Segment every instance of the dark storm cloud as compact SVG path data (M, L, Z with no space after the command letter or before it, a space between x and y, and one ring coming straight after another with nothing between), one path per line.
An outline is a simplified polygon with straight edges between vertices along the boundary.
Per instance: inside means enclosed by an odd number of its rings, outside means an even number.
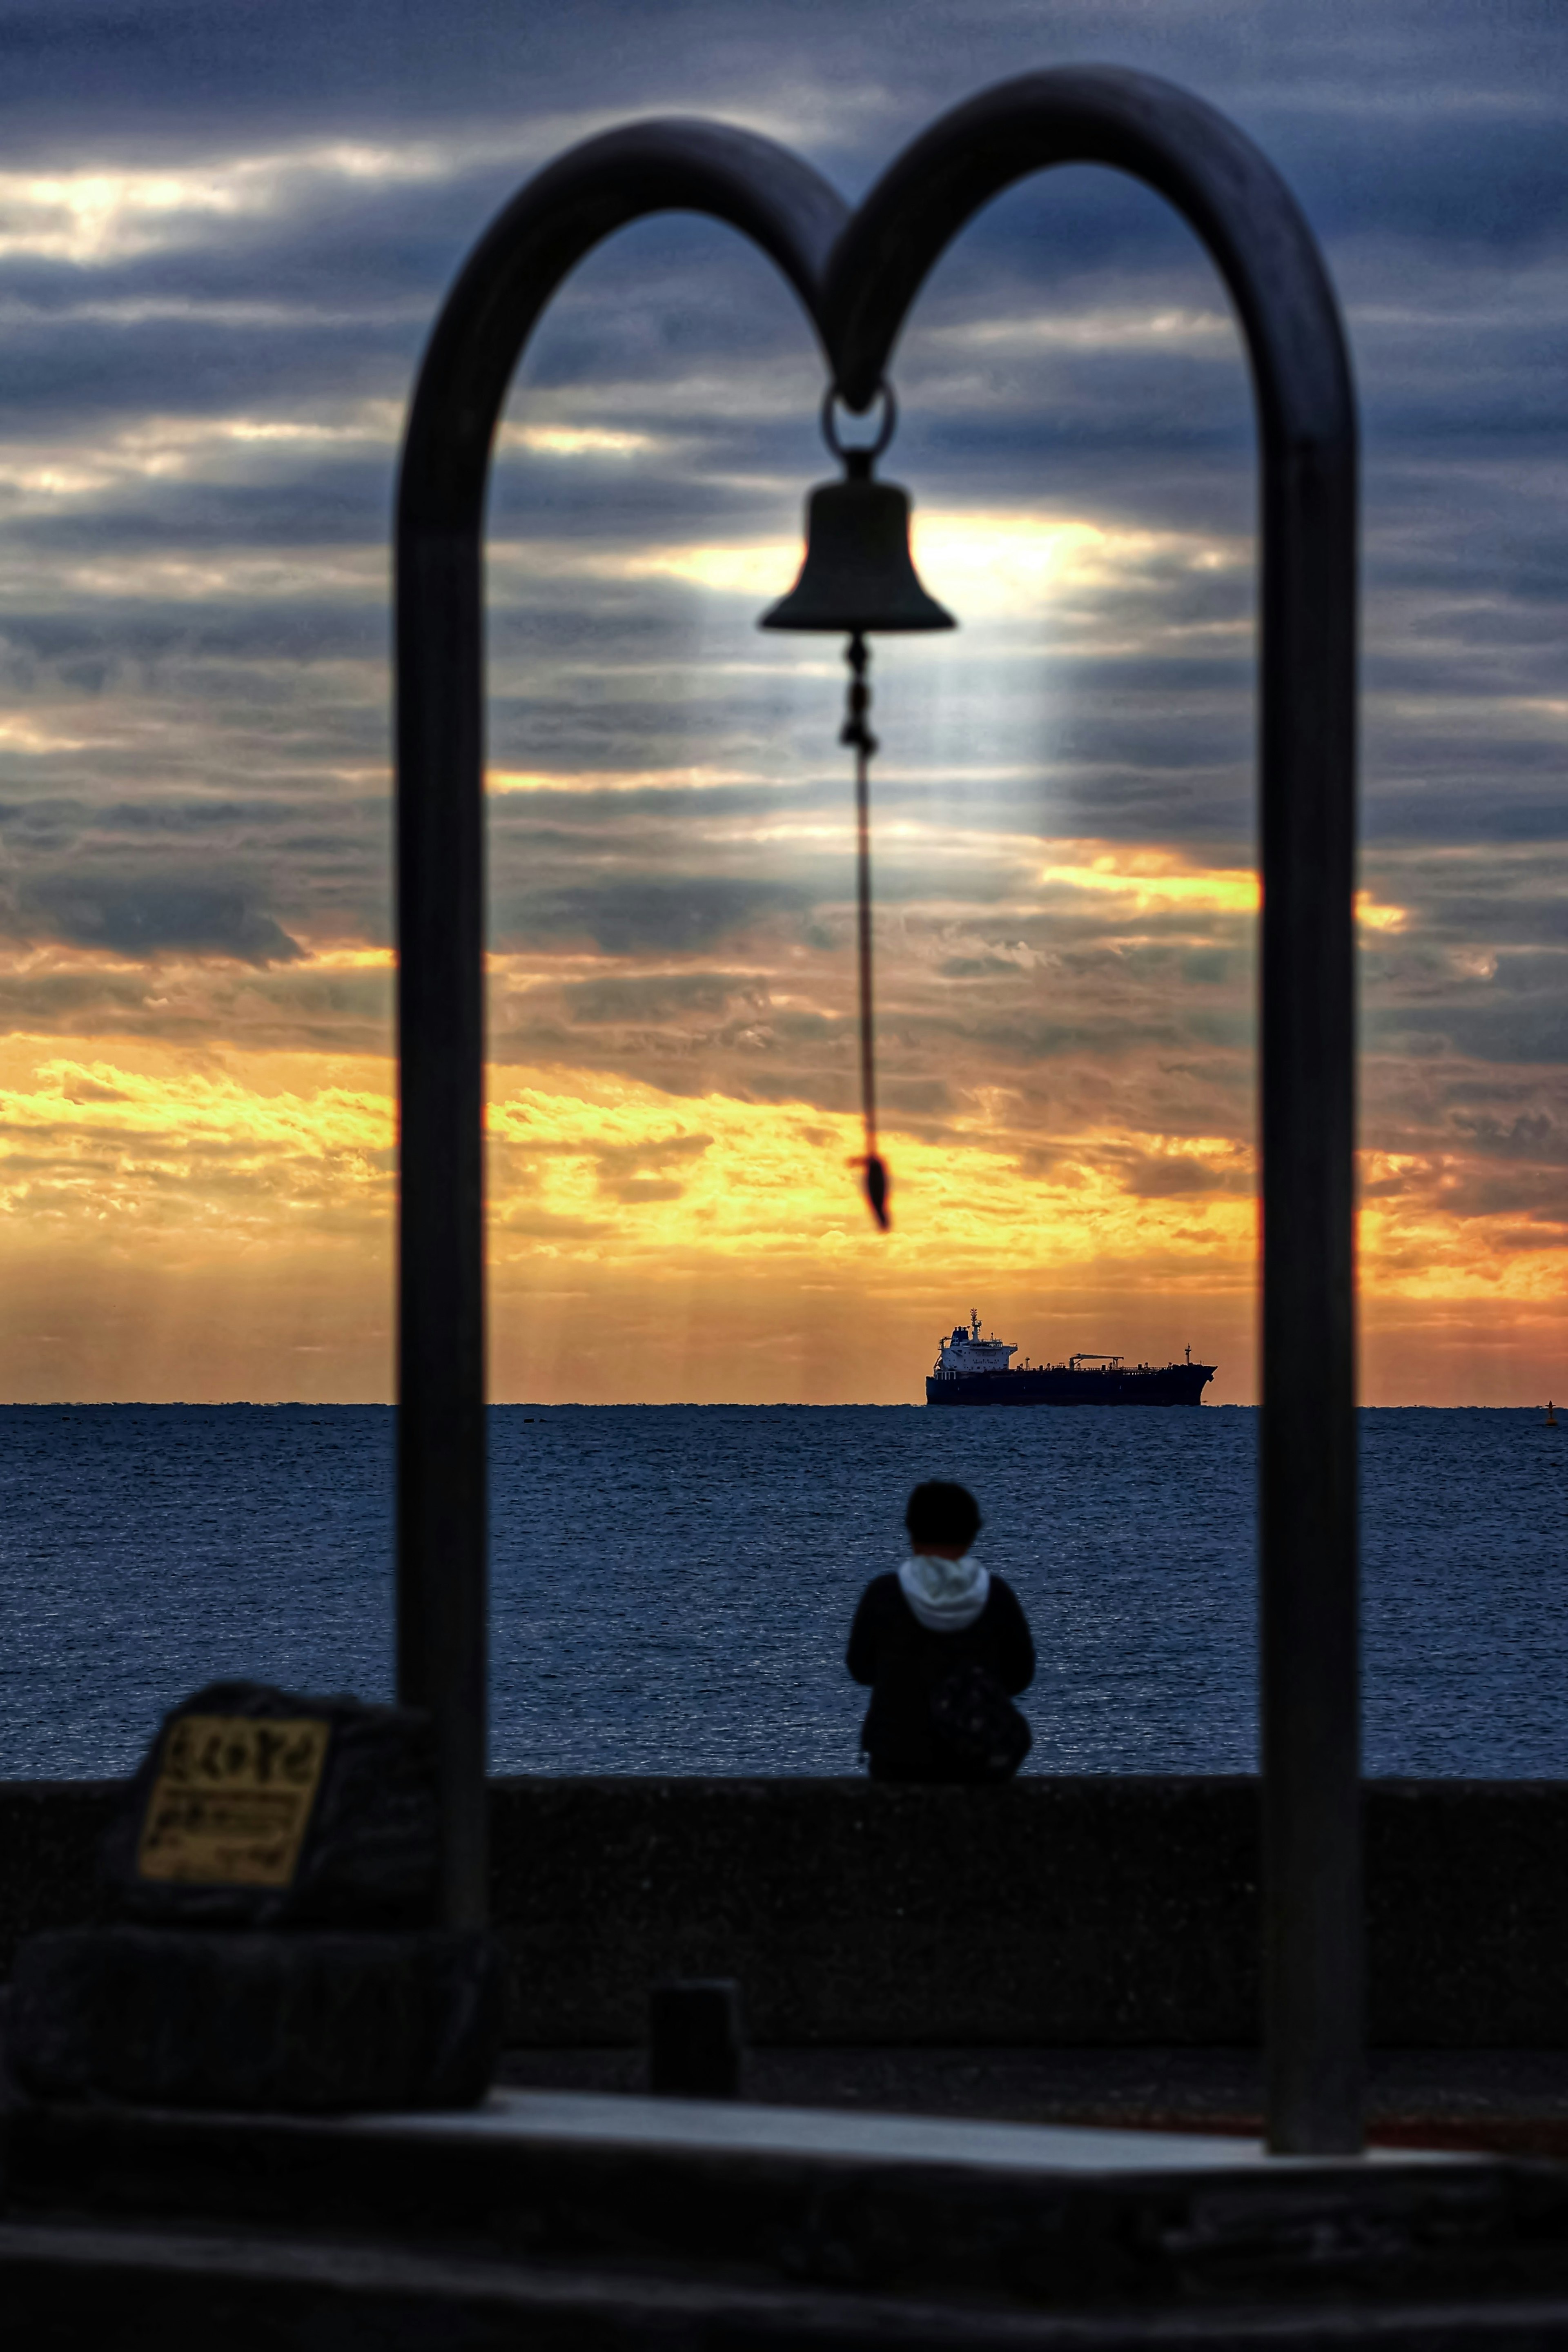
M505 908L497 942L502 947L547 940L587 939L608 954L621 955L664 950L688 953L702 951L756 918L805 906L808 895L798 887L771 882L690 875L677 881L634 880L521 896Z
M1549 0L1509 8L1503 40L1486 37L1500 20L1463 5L1393 0L1374 12L1338 0L1301 9L1221 0L1151 11L1136 0L1087 0L1024 12L1009 0L968 0L962 13L938 0L871 0L826 12L744 7L721 0L651 12L636 0L584 0L518 13L496 0L448 0L436 24L419 0L267 0L215 11L199 0L127 7L122 0L36 0L0 17L1 86L18 126L52 143L68 123L79 137L188 137L192 121L221 119L237 131L410 132L442 121L614 105L776 89L863 92L868 111L930 110L989 76L1087 56L1124 58L1185 79L1267 120L1276 140L1301 115L1344 123L1342 144L1323 143L1330 184L1375 184L1354 129L1372 113L1393 142L1406 124L1415 164L1422 100L1446 93L1452 110L1444 136L1452 142L1511 97L1510 120L1543 113L1561 24ZM817 135L834 138L835 116L826 108ZM1447 184L1467 193L1462 161Z
M104 949L114 955L141 959L171 952L223 957L259 965L296 961L302 951L243 885L179 881L132 881L76 869L68 875L37 879L21 892L18 912L22 924L38 935L74 946Z
M694 1016L723 1015L737 1000L758 1010L765 1007L769 999L754 980L744 974L706 971L632 979L609 978L567 984L562 991L562 999L573 1019L593 1025L644 1021L689 1020Z
M14 850L25 855L77 848L88 835L100 841L116 835L141 842L193 838L206 851L216 836L229 846L238 838L271 835L279 824L298 823L298 812L285 803L210 801L108 803L100 806L62 797L41 803L0 804L0 824Z
M1487 1156L1568 1167L1568 1125L1550 1109L1542 1108L1517 1114L1511 1119L1479 1110L1459 1110L1453 1113L1452 1123L1474 1149Z
M1175 1154L1163 1155L1116 1153L1110 1157L1123 1187L1143 1200L1228 1192L1250 1196L1256 1181L1248 1169L1216 1169L1197 1159Z

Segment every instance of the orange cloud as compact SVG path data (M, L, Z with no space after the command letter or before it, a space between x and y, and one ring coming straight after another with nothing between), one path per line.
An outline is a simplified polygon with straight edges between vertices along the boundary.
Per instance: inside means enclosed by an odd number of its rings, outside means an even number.
M1258 914L1262 905L1261 877L1250 868L1205 868L1162 851L1124 848L1096 856L1083 863L1049 862L1039 870L1040 885L1125 900L1135 912L1176 909L1228 914ZM1381 901L1371 889L1361 889L1355 895L1356 919L1363 929L1382 933L1401 930L1408 921L1408 908Z

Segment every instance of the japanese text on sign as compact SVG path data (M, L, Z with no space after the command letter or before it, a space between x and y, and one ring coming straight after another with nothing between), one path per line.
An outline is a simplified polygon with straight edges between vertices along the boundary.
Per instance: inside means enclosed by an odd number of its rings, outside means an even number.
M159 1773L147 1804L138 1856L139 1874L145 1879L214 1885L287 1886L293 1877L325 1759L331 1726L315 1718L272 1719L193 1715L178 1719L165 1740Z

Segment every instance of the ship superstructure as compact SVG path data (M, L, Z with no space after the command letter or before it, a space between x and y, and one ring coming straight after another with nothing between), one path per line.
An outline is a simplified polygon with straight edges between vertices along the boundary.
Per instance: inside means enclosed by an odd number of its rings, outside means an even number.
M981 1339L978 1312L973 1309L969 1328L955 1326L950 1339L942 1340L933 1378L963 1378L1008 1370L1012 1357L1018 1352L1016 1346L990 1338Z
M1203 1391L1218 1368L1192 1362L1190 1347L1182 1363L1129 1365L1121 1356L1079 1353L1061 1364L1012 1366L1017 1345L982 1336L979 1315L973 1308L968 1328L959 1325L940 1344L939 1357L926 1382L926 1401L932 1405L1052 1405L1100 1404L1200 1405Z

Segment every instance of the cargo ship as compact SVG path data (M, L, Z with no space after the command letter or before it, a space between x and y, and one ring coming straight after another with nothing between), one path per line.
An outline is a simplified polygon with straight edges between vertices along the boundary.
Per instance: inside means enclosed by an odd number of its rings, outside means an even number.
M1119 1356L1080 1353L1058 1365L1011 1364L1018 1348L981 1335L979 1315L973 1310L968 1329L960 1324L941 1342L939 1357L926 1382L927 1404L947 1406L1107 1405L1197 1406L1217 1367L1193 1362L1189 1347L1183 1363L1131 1365Z

